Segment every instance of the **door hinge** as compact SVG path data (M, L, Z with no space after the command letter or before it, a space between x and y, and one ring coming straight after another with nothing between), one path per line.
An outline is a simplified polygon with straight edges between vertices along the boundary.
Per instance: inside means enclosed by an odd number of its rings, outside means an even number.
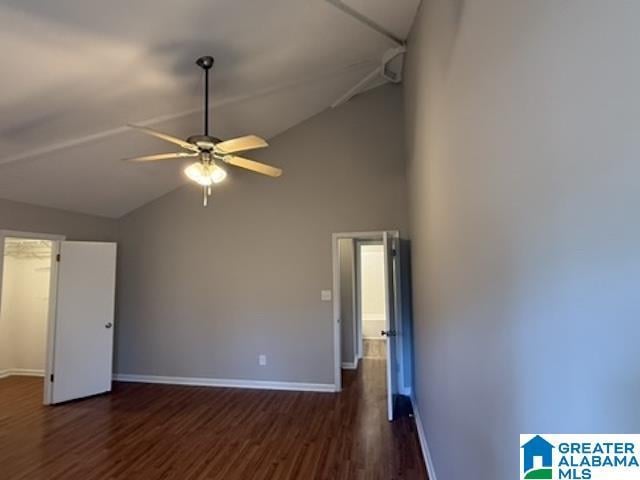
M397 256L397 251L396 249L392 249L392 256L395 256L393 257Z
M50 382L54 382L54 374L51 374L50 377Z
M62 255L58 254L56 256L56 261L59 262L60 262L61 256Z

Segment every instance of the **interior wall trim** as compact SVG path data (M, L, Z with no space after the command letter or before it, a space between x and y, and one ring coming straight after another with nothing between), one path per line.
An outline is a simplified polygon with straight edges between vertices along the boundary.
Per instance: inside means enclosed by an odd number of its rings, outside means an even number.
M428 446L426 436L417 403L414 396L412 394L411 400L416 426L423 457L426 467L429 480L437 480L437 478Z
M255 389L297 391L326 392L335 392L335 386L332 384L273 381L250 380L228 379L221 379L197 377L178 377L147 375L126 374L114 374L113 381L177 385L217 387Z
M0 370L0 378L3 378L11 376L25 376L40 377L44 377L44 370L38 369L22 369L18 368L16 369L12 369Z
M342 362L341 368L343 369L352 370L356 370L358 366L358 364L357 360L353 362Z

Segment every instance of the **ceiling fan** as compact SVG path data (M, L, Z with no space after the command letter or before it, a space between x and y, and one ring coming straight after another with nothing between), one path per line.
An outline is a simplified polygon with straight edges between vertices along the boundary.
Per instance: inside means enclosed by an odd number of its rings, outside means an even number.
M227 177L227 171L217 162L221 162L272 177L279 177L282 173L281 169L245 158L233 154L239 152L267 147L268 143L260 137L255 135L249 135L224 141L209 134L209 70L213 67L214 59L210 56L204 56L197 59L196 64L202 68L205 76L204 97L204 135L192 135L185 140L143 126L133 125L129 126L145 133L180 146L184 151L149 155L127 159L128 161L145 162L191 158L199 158L196 162L186 167L184 171L187 177L203 187L203 204L207 207L207 201L211 193L211 186L221 182Z

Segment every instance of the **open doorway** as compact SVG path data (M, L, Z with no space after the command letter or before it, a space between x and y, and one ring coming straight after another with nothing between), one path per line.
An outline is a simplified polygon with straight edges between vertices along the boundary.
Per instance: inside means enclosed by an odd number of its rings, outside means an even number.
M335 381L336 390L341 390L343 370L348 377L353 370L362 379L380 379L385 388L383 393L387 399L388 418L392 421L399 389L403 391L402 321L399 250L400 244L398 232L384 231L334 234L333 254L334 264L334 314Z
M48 363L48 351L52 288L54 287L56 274L54 253L57 249L57 241L63 237L51 236L14 235L3 236L2 258L0 262L2 284L0 290L0 378L17 377L45 377ZM35 382L38 398L46 398L47 381L25 380ZM13 378L13 382L22 380Z
M382 242L362 241L356 241L356 267L357 271L356 280L356 318L358 337L358 349L361 358L376 359L386 359L386 339L383 333L386 329L385 294L385 265L384 246Z

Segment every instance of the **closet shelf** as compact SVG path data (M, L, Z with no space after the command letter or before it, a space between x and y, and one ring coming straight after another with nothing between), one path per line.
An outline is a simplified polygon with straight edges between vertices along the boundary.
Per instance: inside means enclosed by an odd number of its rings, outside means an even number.
M9 257L25 259L27 258L44 259L50 258L52 254L52 246L50 241L46 240L21 240L7 239L5 246L4 255Z

